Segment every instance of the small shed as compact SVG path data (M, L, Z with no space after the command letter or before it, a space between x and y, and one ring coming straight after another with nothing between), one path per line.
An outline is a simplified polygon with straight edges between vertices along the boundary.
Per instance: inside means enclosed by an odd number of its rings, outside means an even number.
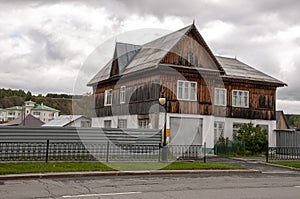
M39 127L43 125L44 123L45 125L45 123L37 118L30 114L28 114L25 118L24 120L24 117L19 117L13 120L6 123L0 124L0 126L20 126L35 127Z
M81 115L60 115L60 116L43 125L44 126L51 127L91 127L91 119L85 116Z

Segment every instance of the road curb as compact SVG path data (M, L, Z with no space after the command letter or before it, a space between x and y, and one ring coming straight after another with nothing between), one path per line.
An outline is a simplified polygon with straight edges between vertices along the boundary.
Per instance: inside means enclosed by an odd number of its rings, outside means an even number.
M273 162L261 162L262 164L266 164L267 165L276 167L280 168L284 168L296 171L299 171L300 173L300 169L296 168L283 165L273 164L271 163Z
M252 170L254 169L246 170L242 170L238 169L240 170L154 170L132 171L113 171L97 172L99 171L93 172L75 172L53 173L40 173L18 174L14 174L0 175L0 180L12 180L25 179L29 179L54 178L60 178L81 177L85 177L108 176L139 176L144 175L142 176L151 175L166 175L189 174L248 174L263 173L259 170Z

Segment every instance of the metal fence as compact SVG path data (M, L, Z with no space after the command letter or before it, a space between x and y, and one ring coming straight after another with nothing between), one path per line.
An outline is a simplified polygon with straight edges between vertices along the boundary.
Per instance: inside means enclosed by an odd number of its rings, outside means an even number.
M245 143L243 142L238 142L227 141L223 142L217 142L214 146L214 153L218 155L221 154L229 154L244 155L245 153Z
M268 152L267 161L272 160L300 160L300 147L270 147L268 150Z
M300 147L300 132L290 129L292 130L275 130L276 136L276 147Z
M276 147L269 147L267 152L266 161L279 160L300 160L300 132L292 129L288 129L290 130L275 130L276 136Z
M104 162L123 161L160 161L162 148L158 145L141 145L115 144L110 142L104 143L98 143L84 144L80 142L52 142L48 140L44 142L0 142L0 161L46 161L44 162L53 161L100 161ZM199 145L186 146L180 145L172 145L167 147L168 152L167 161L182 160L192 159L197 160L204 158L205 154L203 151L203 147Z

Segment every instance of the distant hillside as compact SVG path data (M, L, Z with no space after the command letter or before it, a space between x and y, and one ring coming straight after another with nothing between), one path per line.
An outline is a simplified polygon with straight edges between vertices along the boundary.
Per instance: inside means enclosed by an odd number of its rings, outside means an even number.
M48 94L45 96L40 95L36 96L32 95L30 91L26 92L22 90L0 89L0 108L7 108L13 106L22 106L25 100L26 101L31 100L39 104L43 103L44 104L48 106L52 107L61 111L60 114L72 114L72 95L64 94L58 94L52 93ZM83 97L78 95L74 97L78 99L75 101L81 101L79 100Z
M291 129L292 128L300 129L300 115L294 114L285 114L287 121Z

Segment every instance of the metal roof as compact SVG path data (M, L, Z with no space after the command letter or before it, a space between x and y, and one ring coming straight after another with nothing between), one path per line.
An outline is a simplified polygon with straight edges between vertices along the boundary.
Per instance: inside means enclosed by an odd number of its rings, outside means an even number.
M42 110L47 111L60 112L59 110L49 107L45 105L41 104L42 105L37 105L37 106L31 109L32 110Z
M76 121L78 119L83 117L84 118L89 119L82 115L60 115L60 116L43 125L44 126L59 126L63 127L67 125L72 122Z
M270 83L281 84L282 86L286 85L285 83L270 76L246 64L242 62L235 58L230 58L226 57L216 56L217 59L223 68L225 72L224 78L225 77L239 79L268 82Z
M23 110L23 107L21 106L15 106L11 107L5 109L7 110Z
M0 124L0 126L24 126L35 127L39 127L43 125L44 123L44 122L35 117L30 114L28 114L25 118L24 120L22 117L19 117L11 121L6 123Z
M260 81L278 84L281 86L287 85L285 83L278 80L260 71L259 71L236 59L218 56L214 56L202 37L196 28L194 24L188 26L177 31L171 33L145 44L141 46L130 44L120 43L116 43L115 53L113 59L117 60L119 65L119 75L127 74L142 70L154 68L159 66L161 61L172 49L178 42L193 29L197 30L198 35L205 45L208 52L218 66L218 70L226 72L223 77L229 78L242 79L256 81ZM114 60L110 60L89 82L87 85L91 86L99 82L110 78L113 61Z

